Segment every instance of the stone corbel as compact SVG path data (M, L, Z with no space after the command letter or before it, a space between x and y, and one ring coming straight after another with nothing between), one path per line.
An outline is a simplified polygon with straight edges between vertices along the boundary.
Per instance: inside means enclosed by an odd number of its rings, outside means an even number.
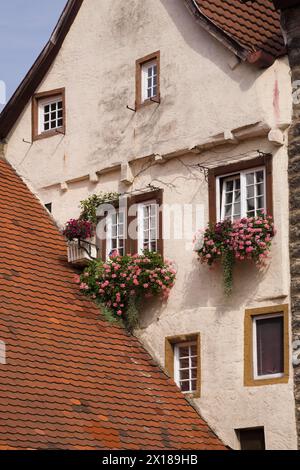
M131 167L129 163L125 163L121 165L121 176L120 181L124 184L129 186L130 185L133 183L134 178L133 176Z
M63 182L60 184L60 188L61 192L65 192L68 191L69 187L68 189L68 185L67 182Z
M98 172L93 172L89 174L89 180L90 182L95 184L99 182L99 177L97 173Z
M275 145L280 146L284 145L285 141L284 133L279 129L277 128L273 128L275 129L271 129L268 135L268 140L274 144Z
M159 164L161 164L165 163L165 160L163 156L159 154L155 154L154 157L155 162Z

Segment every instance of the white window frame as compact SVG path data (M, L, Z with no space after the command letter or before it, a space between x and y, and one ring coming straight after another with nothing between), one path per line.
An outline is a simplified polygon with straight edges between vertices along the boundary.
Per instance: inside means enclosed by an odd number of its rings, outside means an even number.
M110 252L113 250L112 245L112 216L116 214L118 219L121 211L116 210L115 212L111 212L107 215L106 220L106 257L108 260ZM124 255L126 255L126 225L127 227L126 220L126 215L124 210L123 213L123 237ZM121 239L119 236L119 222L118 220L117 227L117 238L115 238L117 241L117 249L119 253L119 240Z
M142 77L141 82L141 88L142 86L141 94L142 102L144 102L150 99L150 98L155 99L158 95L158 93L155 94L151 94L151 97L148 97L148 72L149 68L156 66L157 70L156 77L157 81L155 86L153 83L151 88L153 93L153 89L156 85L157 92L158 92L158 81L159 77L158 72L158 63L156 59L150 61L143 64L142 63L141 72ZM153 79L154 75L152 78Z
M281 312L277 314L260 315L252 317L252 333L253 355L253 376L255 380L262 380L280 378L284 377L284 371L281 373L261 375L258 375L258 370L257 366L258 362L257 351L257 321L274 318L278 318L278 317L282 318L283 326L283 331L285 326L284 323L284 316ZM283 356L285 353L283 344L283 346Z
M38 135L42 134L60 129L63 127L64 123L64 112L63 105L64 107L63 96L61 95L56 95L56 96L49 98L42 99L38 100ZM61 118L63 122L62 126L56 126L55 128L51 128L51 125L48 130L45 130L44 124L45 126L44 117L45 113L44 110L45 106L53 104L58 102L62 102L62 114L63 114L62 118ZM51 120L51 119L50 119L49 124L50 126ZM50 113L51 115L51 110Z
M159 229L159 205L157 201L155 200L149 200L138 204L137 213L138 211L138 254L142 254L145 249L144 246L144 207L152 205L155 206L156 210L156 226L153 230L157 231L156 232L156 250L153 251L158 251ZM149 238L149 243L148 250L151 242Z
M198 342L196 341L187 341L189 342L177 343L174 346L174 380L178 387L181 389L180 382L183 380L180 380L180 374L179 349L183 347L197 346L196 347L197 366L196 368L197 372L197 376L196 383L197 384L198 378L199 370L198 358L199 354L198 347ZM197 389L197 385L196 386L195 390L193 390L191 386L192 382L191 378L185 380L187 381L185 382L189 381L189 391L182 391L182 393L187 394L189 394L196 393ZM190 371L192 370L191 361L191 356L189 356L189 368L185 369ZM189 371L189 376L191 376L191 374Z
M251 173L254 173L259 171L263 171L264 175L264 192L263 196L265 205L264 210L268 209L267 208L266 175L266 166L259 166L238 172L234 172L227 174L221 175L216 178L216 195L217 217L217 222L220 222L224 220L224 215L225 205L224 196L225 188L224 182L231 177L240 177L241 211L241 218L247 217L247 204L246 181L246 176ZM223 179L223 194L221 194L221 182Z

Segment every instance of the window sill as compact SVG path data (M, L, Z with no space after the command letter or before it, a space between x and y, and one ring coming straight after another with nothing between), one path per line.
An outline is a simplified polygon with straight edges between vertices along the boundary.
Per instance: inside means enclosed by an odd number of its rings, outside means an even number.
M65 135L65 128L63 127L53 130L44 132L40 134L34 135L32 140L34 141L49 138L54 136Z
M154 97L152 100L148 99L142 102L138 103L136 103L136 111L138 111L140 109L147 107L147 106L156 104L159 105L161 104L160 97L161 96L156 96L158 97Z
M254 387L271 385L280 384L284 384L288 383L289 379L289 375L284 375L281 377L272 378L260 379L245 379L244 384L245 387Z

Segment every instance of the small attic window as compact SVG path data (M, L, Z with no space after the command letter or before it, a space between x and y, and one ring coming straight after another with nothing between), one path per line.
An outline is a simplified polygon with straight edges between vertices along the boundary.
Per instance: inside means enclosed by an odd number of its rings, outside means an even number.
M160 103L160 53L159 51L144 57L136 61L136 107L137 109L145 105L157 102Z
M49 92L37 93L33 98L32 110L33 116L32 122L33 126L32 130L33 134L32 138L35 140L65 133L65 89L57 89Z

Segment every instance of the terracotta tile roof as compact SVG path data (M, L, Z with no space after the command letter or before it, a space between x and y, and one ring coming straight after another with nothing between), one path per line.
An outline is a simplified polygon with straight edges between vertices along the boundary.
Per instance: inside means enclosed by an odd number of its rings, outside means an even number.
M95 305L80 293L73 280L74 272L67 264L65 242L43 207L7 163L0 159L0 340L6 342L7 354L7 365L0 364L0 449L39 449L50 448L95 449L223 449L223 445L204 421L189 404L174 384L157 366L135 337L130 336L122 329L104 321Z
M280 13L276 11L271 0L258 0L253 3L249 0L246 4L239 0L195 0L201 12L213 23L243 46L249 51L262 51L274 57L279 57L285 53L285 48L282 34L280 26Z

